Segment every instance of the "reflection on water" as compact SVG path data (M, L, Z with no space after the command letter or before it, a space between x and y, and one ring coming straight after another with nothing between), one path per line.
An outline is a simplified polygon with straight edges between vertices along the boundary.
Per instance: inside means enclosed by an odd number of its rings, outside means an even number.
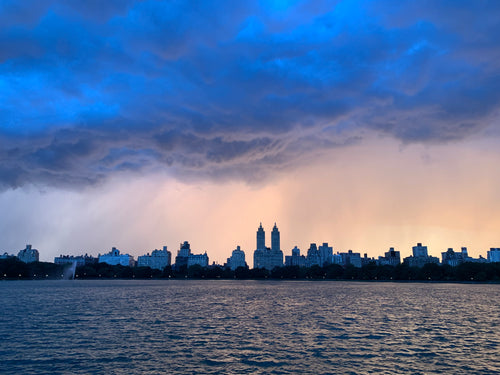
M323 373L431 373L482 374L500 372L500 285L325 282L193 281L26 281L0 282L1 319L0 370L1 374L150 373L316 374Z

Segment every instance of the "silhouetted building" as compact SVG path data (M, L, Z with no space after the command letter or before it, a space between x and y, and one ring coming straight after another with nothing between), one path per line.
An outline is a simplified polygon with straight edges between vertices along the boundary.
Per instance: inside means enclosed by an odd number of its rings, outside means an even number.
M239 267L243 267L247 268L247 265L245 259L245 254L238 245L236 249L232 251L232 255L227 260L227 265L231 270L235 270Z
M98 259L92 256L86 254L84 255L77 256L69 255L60 255L59 257L55 257L54 259L54 263L57 264L71 264L76 263L77 268L78 267L88 265L96 264L98 261Z
M276 223L275 223L271 233L271 250L274 251L281 251L280 246L280 234L278 229Z
M347 250L349 251L346 253L340 253L340 255L342 259L342 264L343 266L352 265L359 268L362 266L361 257L360 253L355 253L351 250Z
M456 266L465 262L470 261L468 260L472 258L469 258L466 247L462 247L460 253L458 253L454 252L453 248L448 248L447 252L442 252L442 264L445 265Z
M209 262L209 258L206 252L202 254L190 254L188 258L188 261L187 266L189 267L195 265L199 265L202 267L208 267Z
M0 259L5 259L16 258L16 256L14 255L8 254L6 251L4 254L0 255Z
M21 262L27 263L38 262L39 260L39 253L37 249L32 249L32 245L28 244L25 249L19 251L17 257Z
M428 255L428 251L427 246L422 246L422 244L421 243L417 243L417 245L412 247L412 251L413 257L427 257Z
M328 245L328 243L323 243L318 249L319 256L320 266L324 266L333 263L333 248Z
M120 254L120 251L114 246L111 251L111 252L103 255L99 255L99 263L105 263L111 265L119 265L132 267L136 264L132 255L126 254Z
M318 249L316 243L311 243L307 253L306 262L307 260L307 267L311 267L315 265L320 266L322 266L320 256L319 250Z
M384 253L384 257L380 256L379 257L378 264L381 265L387 265L396 266L400 264L401 262L400 253L399 251L395 251L393 247L390 247L389 251L388 251Z
M185 243L180 244L180 248L176 257L175 262L175 268L178 269L183 266L189 267L193 265L199 265L203 267L208 267L209 259L207 253L201 254L192 254L191 252L190 245L187 240L183 242Z
M500 248L490 248L489 252L488 250L487 253L487 258L488 262L492 262L492 263L496 262L500 262Z
M190 246L191 245L187 242L189 241L184 241L184 242L180 244L180 248L175 259L175 267L176 269L180 269L180 267L185 266L187 267L188 263L188 258L191 253Z
M256 238L257 245L256 249L259 250L263 250L266 248L265 243L265 232L262 226L262 223L260 223L260 225L257 231Z
M265 244L265 233L263 229L261 223L257 232L257 248L254 252L254 268L264 268L270 270L276 267L283 267L283 253L280 248L280 233L275 222L272 232L271 236L272 248L262 248Z
M408 257L404 258L404 262L411 267L422 267L426 264L432 263L439 264L439 258L428 255L427 245L423 247L421 243L417 243L417 246L412 247L413 256Z
M375 263L375 259L372 257L368 257L366 252L362 258L361 257L361 262L362 266L363 266L367 265L371 263Z
M302 255L300 255L300 250L296 245L292 250L292 255L290 256L285 256L285 266L294 266L305 267L306 265L306 257Z
M171 252L167 250L167 246L163 246L163 249L161 250L156 249L152 251L151 256L149 253L138 257L137 265L140 267L150 267L151 269L155 269L162 270L166 267L171 265Z

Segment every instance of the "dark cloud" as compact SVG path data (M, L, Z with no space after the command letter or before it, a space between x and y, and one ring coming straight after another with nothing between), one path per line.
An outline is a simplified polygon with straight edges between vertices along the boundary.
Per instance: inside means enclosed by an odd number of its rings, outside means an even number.
M500 54L495 36L500 33L500 6L495 2L450 1L428 2L372 1L255 2L113 1L27 1L23 2L5 1L0 5L0 132L0 183L4 188L33 184L76 186L100 183L108 174L165 170L180 177L264 179L270 170L286 168L323 149L344 146L361 140L363 128L379 131L406 142L450 142L478 134L493 123L491 119L500 104Z

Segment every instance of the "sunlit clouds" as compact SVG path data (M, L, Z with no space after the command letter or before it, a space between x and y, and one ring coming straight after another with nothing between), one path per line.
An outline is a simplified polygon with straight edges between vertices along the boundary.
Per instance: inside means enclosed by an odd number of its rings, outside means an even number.
M175 252L180 242L188 239L196 251L207 251L211 259L221 262L240 244L249 258L255 246L255 232L260 221L268 232L276 221L282 234L282 248L286 254L297 244L304 252L311 242L330 242L336 251L355 250L376 257L393 245L406 255L417 241L427 244L431 253L438 255L449 247L468 246L471 255L485 255L486 250L496 242L499 204L497 200L499 176L492 173L500 158L493 142L463 142L460 147L449 145L428 147L419 145L402 147L391 139L374 139L369 142L323 155L310 164L297 167L292 171L276 172L270 182L255 185L234 181L180 182L162 175L138 176L130 172L116 177L99 187L90 187L79 191L52 189L42 192L33 188L10 190L1 195L0 205L11 215L3 215L1 224L7 234L3 239L6 249L19 247L18 243L35 242L46 260L60 253L104 253L114 246L135 255L166 245Z

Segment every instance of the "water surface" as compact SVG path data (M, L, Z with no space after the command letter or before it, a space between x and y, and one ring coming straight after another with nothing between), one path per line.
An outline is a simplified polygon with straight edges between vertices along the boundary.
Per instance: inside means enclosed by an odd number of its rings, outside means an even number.
M135 281L106 280L102 281L18 281L0 282L1 317L0 322L0 373L5 374L115 374L200 373L255 374L327 374L409 373L482 374L500 372L500 285L448 284L275 281Z

